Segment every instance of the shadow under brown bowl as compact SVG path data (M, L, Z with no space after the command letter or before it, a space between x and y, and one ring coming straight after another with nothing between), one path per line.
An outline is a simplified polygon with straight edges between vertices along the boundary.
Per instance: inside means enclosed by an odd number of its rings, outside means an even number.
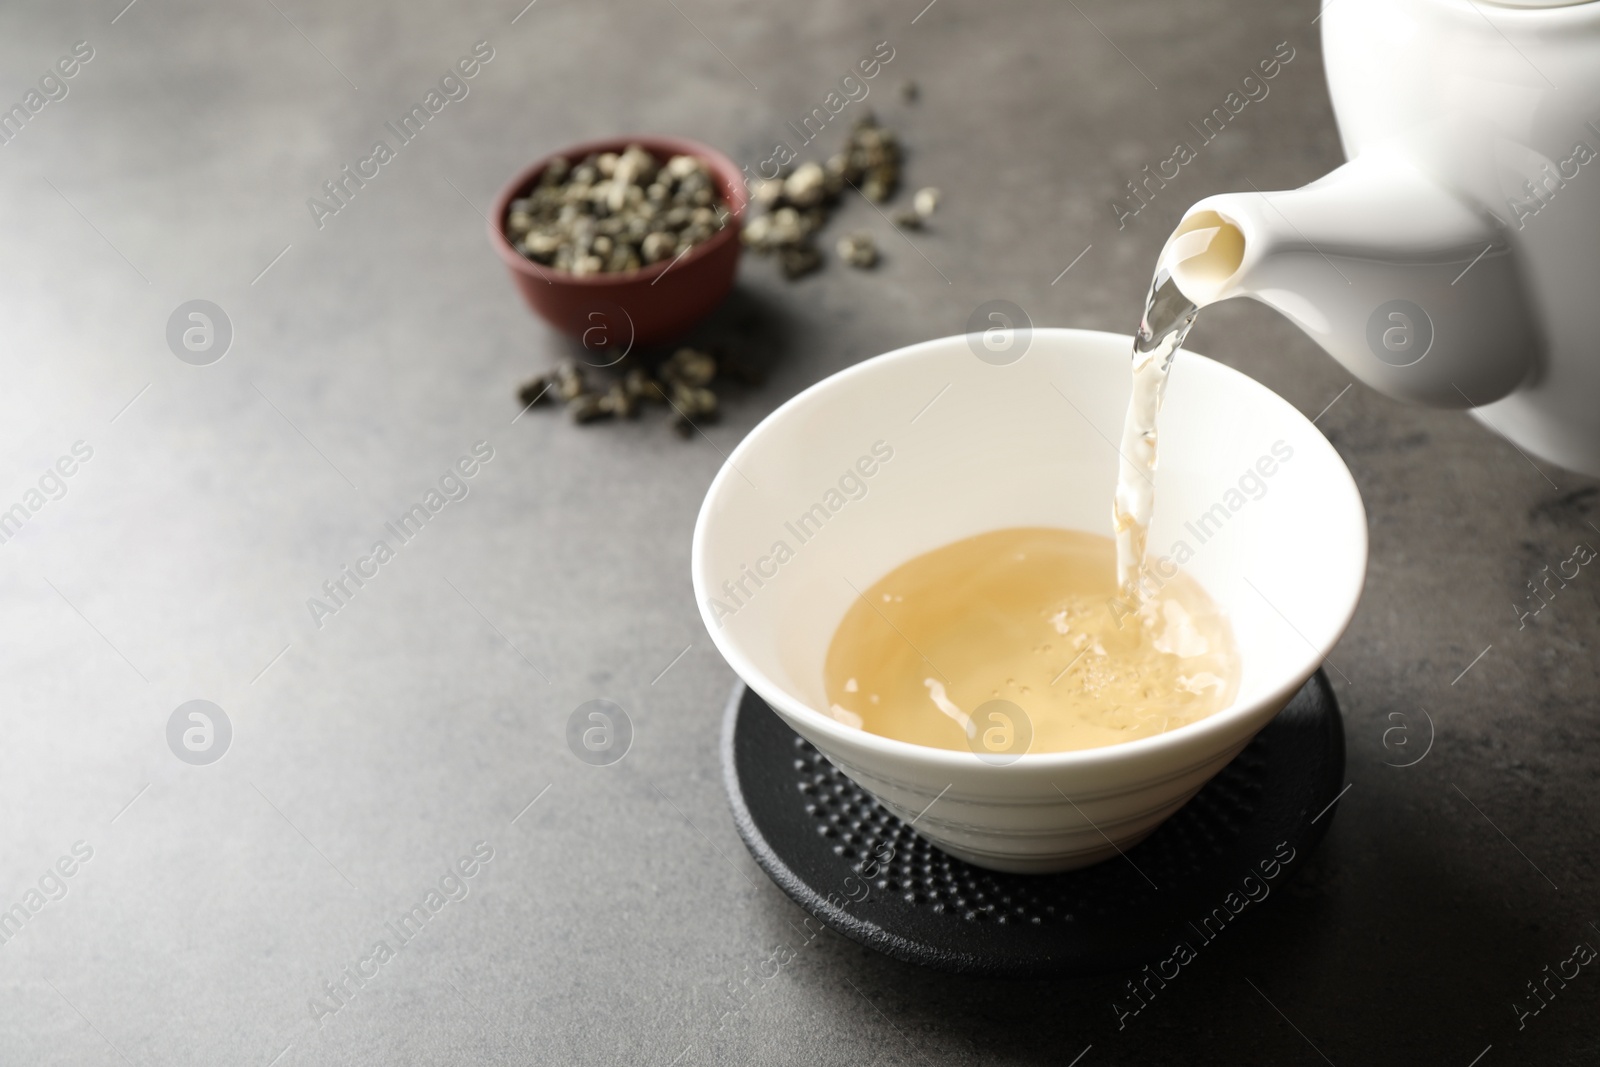
M515 286L529 306L552 326L595 347L628 346L669 340L688 331L722 302L732 288L740 252L740 229L747 202L741 170L725 155L703 144L680 138L641 135L616 137L573 145L539 159L508 182L497 196L489 220L489 240L510 272ZM732 214L725 227L678 258L661 261L634 271L580 276L534 262L517 251L506 236L505 225L511 202L531 190L550 161L561 155L575 164L592 153L619 152L637 143L664 164L673 155L694 155L707 163L718 193Z

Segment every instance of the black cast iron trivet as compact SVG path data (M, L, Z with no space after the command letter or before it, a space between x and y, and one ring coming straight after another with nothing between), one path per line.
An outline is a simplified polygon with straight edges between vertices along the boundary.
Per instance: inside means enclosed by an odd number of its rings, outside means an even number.
M724 779L739 832L759 865L794 901L838 932L900 960L958 973L1015 976L1074 976L1139 965L1170 954L1179 939L1196 948L1279 887L1327 831L1342 784L1344 753L1342 719L1331 686L1320 670L1269 725L1187 805L1127 854L1079 871L1050 875L1019 875L984 870L949 856L920 837L842 774L742 684L735 688L723 722Z

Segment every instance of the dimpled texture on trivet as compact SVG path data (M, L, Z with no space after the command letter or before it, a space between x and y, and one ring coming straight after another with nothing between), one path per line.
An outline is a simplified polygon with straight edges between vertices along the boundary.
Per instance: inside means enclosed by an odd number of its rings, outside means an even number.
M1020 875L989 871L946 855L872 799L742 685L730 702L723 737L725 776L738 829L758 863L795 901L840 933L902 960L958 972L1021 976L1088 974L1167 956L1178 938L1197 939L1193 924L1211 914L1261 863L1294 853L1271 881L1281 883L1303 861L1334 817L1329 807L1341 788L1344 761L1342 723L1331 688L1320 671L1247 748L1155 833L1121 857L1082 870L1053 875Z
M890 856L874 866L872 885L881 891L899 894L907 904L927 906L934 914L948 911L968 921L1040 923L1105 917L1109 912L1105 890L1110 887L1101 865L1064 880L1038 876L1023 878L977 867L943 853L880 805L797 734L793 739L798 790L804 795L803 809L834 852L859 874L877 857ZM1223 842L1237 837L1254 812L1261 793L1265 765L1260 753L1245 752L1167 823L1168 847L1136 861L1156 885L1193 876L1224 852ZM1130 899L1124 897L1117 905L1141 904L1156 891L1140 877ZM1114 869L1112 883L1129 881Z

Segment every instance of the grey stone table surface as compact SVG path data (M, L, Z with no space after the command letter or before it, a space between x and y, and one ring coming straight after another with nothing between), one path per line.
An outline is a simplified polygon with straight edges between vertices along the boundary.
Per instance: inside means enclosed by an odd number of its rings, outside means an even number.
M1597 577L1586 569L1524 623L1528 584L1597 534L1595 485L1530 461L1467 416L1402 407L1357 385L1289 324L1260 306L1221 306L1203 316L1191 345L1256 377L1313 417L1350 465L1370 511L1371 573L1360 613L1337 651L1352 783L1314 861L1119 1026L1126 974L1079 982L1002 983L950 978L892 963L832 934L801 940L798 911L752 864L730 822L717 764L717 720L734 679L702 628L687 578L691 525L722 456L767 412L808 384L877 352L960 330L982 300L1012 299L1037 323L1129 331L1155 253L1184 206L1215 191L1300 185L1341 162L1310 2L1065 3L578 3L568 0L316 4L303 0L67 0L0 11L0 104L24 107L0 148L0 509L24 506L0 551L0 908L23 907L0 943L0 1064L739 1063L1595 1063L1600 976L1549 979L1585 940L1597 946ZM589 136L645 130L698 137L754 169L879 41L894 51L864 102L906 139L908 182L945 190L935 226L906 238L862 200L846 204L832 231L868 230L886 254L871 274L834 265L795 284L748 258L732 302L707 329L772 363L764 385L728 392L722 421L681 442L659 418L582 429L545 410L517 417L516 385L569 351L514 296L479 217L502 181L537 154ZM480 43L480 66L415 139L319 226L307 204ZM1284 42L1293 52L1276 79L1121 227L1111 205ZM307 605L433 488L477 448L464 489L335 613L314 621ZM585 766L566 747L568 714L598 696L628 710L635 738L621 763ZM232 729L224 758L205 766L180 761L167 741L174 710L197 698L221 707ZM232 328L226 356L204 367L174 357L168 318L192 299L213 301ZM437 911L403 944L387 926L434 892Z

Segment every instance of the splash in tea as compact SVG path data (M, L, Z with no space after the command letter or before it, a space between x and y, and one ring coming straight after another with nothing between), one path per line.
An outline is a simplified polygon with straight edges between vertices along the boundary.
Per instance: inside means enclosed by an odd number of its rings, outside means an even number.
M831 713L839 721L883 736L940 748L977 751L975 711L992 700L1006 700L1024 712L1032 730L1027 752L1052 752L1092 748L1159 734L1201 719L1230 704L1238 688L1239 660L1228 621L1197 582L1181 572L1138 605L1133 617L1121 617L1108 606L1115 598L1115 543L1102 535L1051 528L1013 528L976 535L917 556L876 582L852 605L834 635L825 662L825 687Z

